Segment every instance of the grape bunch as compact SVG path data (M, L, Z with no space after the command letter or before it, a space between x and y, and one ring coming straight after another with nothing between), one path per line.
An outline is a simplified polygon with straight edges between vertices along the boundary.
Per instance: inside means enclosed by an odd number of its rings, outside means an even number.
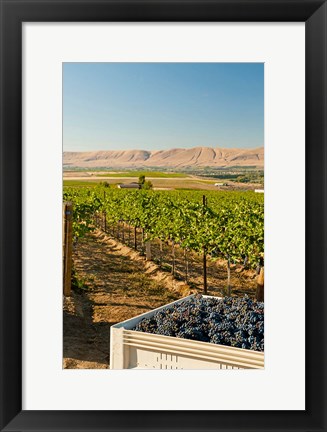
M240 298L233 297L217 298L205 298L199 294L191 298L157 312L151 318L146 318L139 322L133 330L155 334L194 340L258 351L264 351L264 303L254 301L247 296Z

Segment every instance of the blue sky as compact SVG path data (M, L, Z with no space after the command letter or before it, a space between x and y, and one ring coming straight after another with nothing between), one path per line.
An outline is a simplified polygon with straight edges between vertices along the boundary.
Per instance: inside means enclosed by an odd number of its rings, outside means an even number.
M231 148L252 148L263 146L264 130L264 65L260 63L63 63L63 147L65 151L123 150L134 149L153 150L201 146Z

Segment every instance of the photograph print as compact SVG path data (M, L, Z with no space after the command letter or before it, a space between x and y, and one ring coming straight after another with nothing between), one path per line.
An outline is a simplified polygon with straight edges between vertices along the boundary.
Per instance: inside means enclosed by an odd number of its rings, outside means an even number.
M264 369L264 63L62 63L63 91L63 369Z

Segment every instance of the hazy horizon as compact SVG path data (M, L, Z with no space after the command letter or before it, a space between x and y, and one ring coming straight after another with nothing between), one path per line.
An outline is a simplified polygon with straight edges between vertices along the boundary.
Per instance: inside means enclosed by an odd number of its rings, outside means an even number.
M249 149L258 148L264 146L264 63L63 63L63 151L90 151L135 150L153 151L197 147Z

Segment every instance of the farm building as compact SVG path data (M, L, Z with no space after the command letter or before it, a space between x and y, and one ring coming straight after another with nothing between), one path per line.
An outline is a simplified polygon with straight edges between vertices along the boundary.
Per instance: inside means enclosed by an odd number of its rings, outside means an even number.
M128 189L140 189L140 184L136 182L131 182L133 183L125 184L120 184L119 183L118 188L125 189L125 188Z

